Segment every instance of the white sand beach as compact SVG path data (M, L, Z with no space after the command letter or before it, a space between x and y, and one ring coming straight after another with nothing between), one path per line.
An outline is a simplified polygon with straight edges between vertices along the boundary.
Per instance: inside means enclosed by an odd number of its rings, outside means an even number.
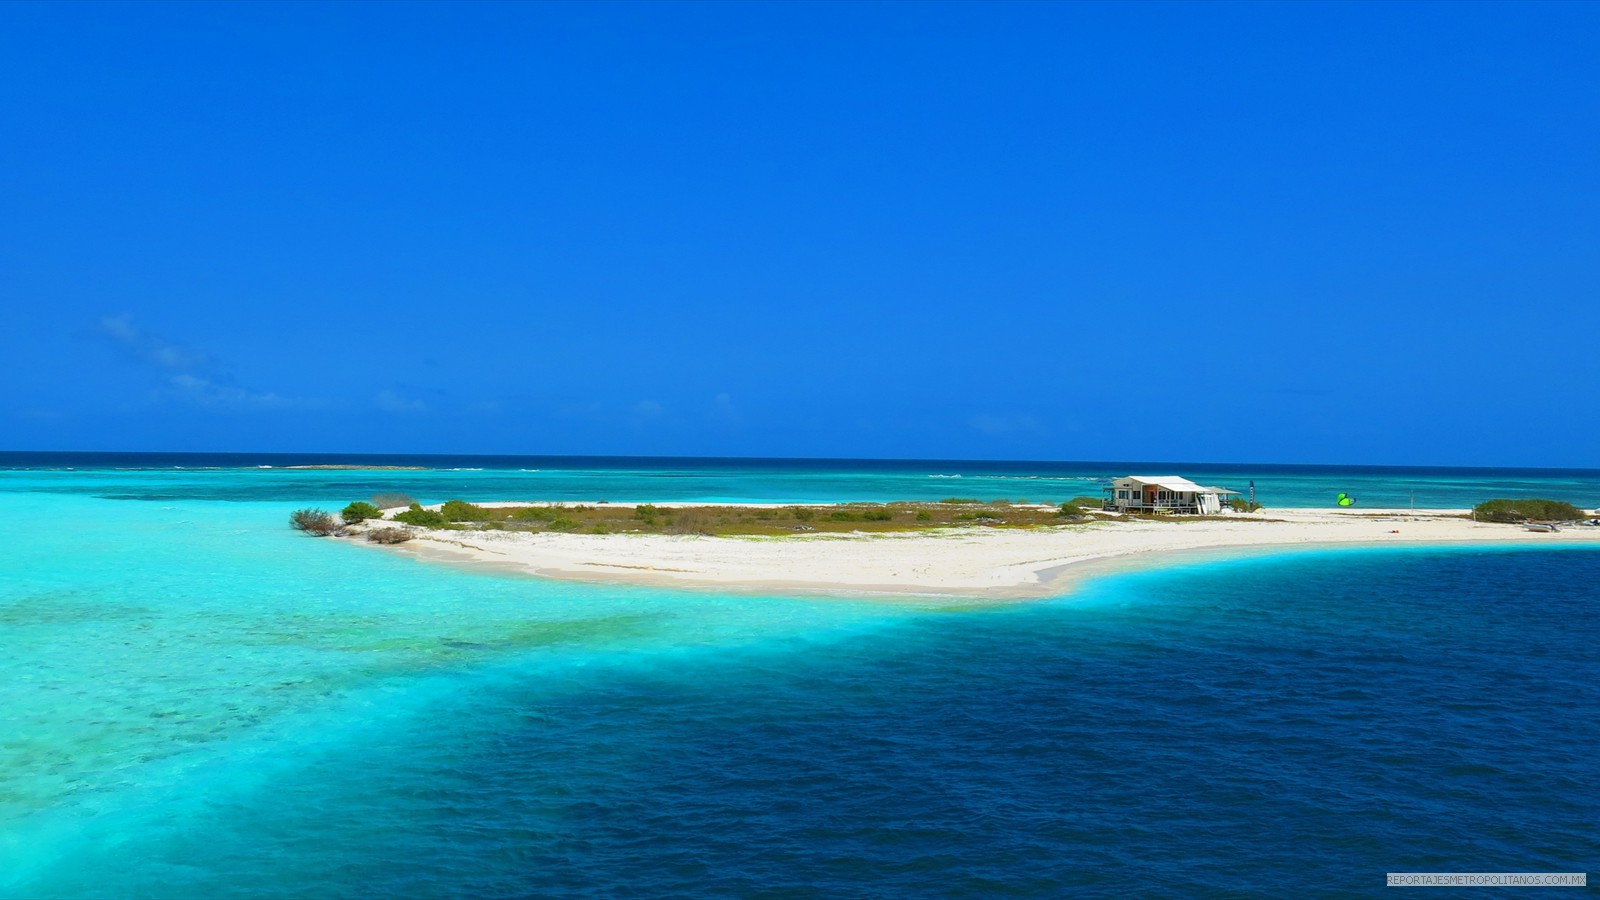
M1076 581L1107 569L1141 567L1186 554L1248 553L1300 547L1502 544L1524 546L1600 545L1600 527L1574 525L1553 533L1536 533L1515 525L1478 523L1466 518L1467 510L1377 510L1347 511L1276 509L1253 513L1161 520L1100 521L1032 529L970 527L882 534L807 534L749 537L641 534L591 534L416 530L416 538L393 549L425 560L487 566L555 579L709 588L737 591L973 597L1000 600L1053 596L1068 592Z

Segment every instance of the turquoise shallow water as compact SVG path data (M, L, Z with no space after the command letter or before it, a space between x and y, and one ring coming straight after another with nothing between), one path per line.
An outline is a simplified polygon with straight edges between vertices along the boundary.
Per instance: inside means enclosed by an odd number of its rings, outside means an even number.
M600 896L1055 896L1065 890L1123 896L1132 877L1156 873L1134 892L1170 896L1355 892L1378 888L1386 871L1593 871L1600 823L1592 804L1600 740L1600 553L1590 551L1394 550L1302 554L1196 564L1100 580L1073 597L1009 607L940 607L572 585L470 573L293 534L283 518L318 493L252 469L213 473L186 499L169 472L71 473L19 471L1 478L11 521L0 562L0 897ZM160 499L107 499L104 479L126 494ZM769 491L748 473L744 493Z
M399 491L429 503L454 498L476 501L528 499L633 502L649 501L816 502L923 500L961 497L1059 502L1081 496L1099 497L1112 478L1130 474L1177 474L1245 493L1254 482L1258 500L1269 507L1332 507L1341 492L1356 498L1357 507L1457 508L1498 497L1551 497L1589 508L1600 506L1600 470L1229 465L1170 462L988 462L954 461L647 459L560 457L362 457L261 454L78 454L0 453L0 490L46 490L122 499L310 500L339 505L380 492ZM426 467L419 470L366 471L289 469L296 464L354 463Z

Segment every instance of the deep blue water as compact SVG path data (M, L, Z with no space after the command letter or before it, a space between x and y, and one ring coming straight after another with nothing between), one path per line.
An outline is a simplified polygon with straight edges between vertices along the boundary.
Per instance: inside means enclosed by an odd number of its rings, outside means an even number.
M56 486L61 472L11 472L13 522L70 522L58 529L10 526L0 567L0 897L1055 896L1342 896L1380 891L1386 871L1595 871L1600 753L1600 552L1588 550L1404 549L1346 550L1207 561L1100 579L1073 596L1011 606L950 607L582 586L468 573L291 534L281 522L299 498L132 502ZM260 492L261 471L232 470L233 493ZM117 476L157 494L164 473Z

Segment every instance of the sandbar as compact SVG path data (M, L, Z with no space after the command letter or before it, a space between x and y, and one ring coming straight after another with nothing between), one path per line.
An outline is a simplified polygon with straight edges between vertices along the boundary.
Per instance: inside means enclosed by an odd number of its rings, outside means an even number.
M1275 509L1260 512L1153 520L1094 521L1039 528L958 527L913 532L724 537L625 533L602 534L416 529L414 539L393 549L423 559L555 579L762 593L792 593L1018 600L1063 595L1084 578L1111 570L1146 567L1184 556L1207 556L1328 547L1433 545L1600 546L1600 527L1572 525L1553 533L1532 532L1516 525L1473 522L1464 510L1344 510ZM379 521L352 530L358 540L364 528L392 524Z

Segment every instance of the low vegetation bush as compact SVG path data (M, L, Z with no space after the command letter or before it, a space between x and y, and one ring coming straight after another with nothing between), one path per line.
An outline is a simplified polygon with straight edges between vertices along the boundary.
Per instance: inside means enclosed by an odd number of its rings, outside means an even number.
M815 516L815 512L813 509L804 507L793 507L788 511L796 520L804 522L813 520Z
M453 499L446 502L442 505L440 513L448 522L484 522L490 520L491 516L489 511L475 504Z
M1075 518L1082 517L1085 513L1083 507L1072 501L1060 503L1057 515L1066 518Z
M655 505L646 503L637 505L634 509L633 517L647 524L654 524L659 510Z
M875 522L892 521L895 516L891 510L883 508L852 509L851 508L834 510L828 513L827 519L833 521L842 521L846 522L865 521Z
M1227 502L1229 507L1235 511L1242 512L1253 512L1263 508L1260 503L1236 497L1230 498Z
M529 507L517 509L509 515L513 521L538 524L547 530L558 531L577 531L584 524L574 517L573 512L585 511L590 508L585 506L569 507L559 503L547 506Z
M949 497L938 502L946 504L981 504L982 501L975 498L969 498Z
M1104 504L1103 499L1095 497L1085 496L1077 496L1065 502L1085 510L1097 510L1102 508Z
M369 542L383 544L399 544L412 539L412 533L407 529L395 527L380 527L367 532L365 539Z
M381 518L382 514L380 508L371 503L363 501L355 501L346 506L341 512L341 518L347 523L353 524L369 519Z
M933 520L933 516L928 510L920 510L915 515L915 520L919 522L925 522Z
M719 510L708 508L681 508L673 510L673 516L663 517L663 531L669 534L692 535L711 535L716 533L717 524L723 513Z
M407 510L395 515L394 520L408 524L431 528L440 528L448 524L448 520L441 512L423 509L418 503L412 503Z
M1473 510L1474 520L1486 522L1520 523L1529 520L1573 521L1584 517L1584 512L1570 503L1545 499L1492 499L1479 504Z
M342 525L330 513L321 509L308 508L294 511L290 517L290 523L292 528L317 536L326 536L339 533L342 529Z

